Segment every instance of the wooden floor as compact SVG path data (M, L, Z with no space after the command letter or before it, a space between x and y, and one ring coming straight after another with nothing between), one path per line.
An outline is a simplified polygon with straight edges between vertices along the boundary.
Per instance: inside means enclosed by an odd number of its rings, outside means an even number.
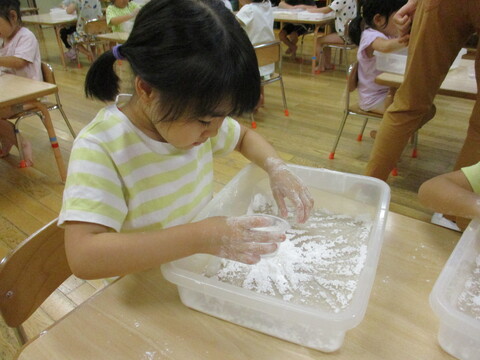
M265 87L266 104L256 115L257 131L269 140L287 162L314 167L320 167L358 174L364 173L373 141L368 135L371 129L377 128L378 120L372 120L368 123L363 142L356 142L362 119L352 117L348 120L334 160L328 158L342 116L344 103L345 71L339 66L337 70L312 76L309 60L302 64L286 60L284 64L284 78L290 116L284 117L280 90L278 82ZM13 248L29 235L56 217L61 207L63 186L61 182L44 128L36 118L23 120L21 131L33 144L35 165L31 168L21 169L17 168L18 158L14 150L9 157L0 161L0 245ZM399 176L389 179L391 190L390 210L428 222L432 214L418 203L416 192L421 183L434 176L451 170L463 141L473 101L441 96L435 99L437 110L436 117L419 132L419 157L413 160L407 147L399 164ZM45 39L43 59L53 66L65 111L77 132L91 120L103 104L86 99L83 94L83 81L88 65L84 58L82 70L77 68L75 63L70 63L66 71L62 68L52 29L44 29ZM82 281L73 277L58 291L26 323L29 336L37 334L76 306L103 286L102 281ZM215 161L215 183L217 191L248 163L239 155L233 154ZM63 157L67 164L73 140L60 115L54 111L52 115ZM0 359L12 359L19 346L10 330L0 323ZM304 49L305 59L311 54L310 40L306 37Z

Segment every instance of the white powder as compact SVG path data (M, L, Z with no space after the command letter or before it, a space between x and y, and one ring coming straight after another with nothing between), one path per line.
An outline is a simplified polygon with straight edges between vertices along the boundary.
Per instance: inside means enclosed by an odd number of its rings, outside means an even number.
M468 276L463 289L458 298L458 307L461 311L466 313L470 315L477 320L480 320L480 253L476 259L476 263L471 274Z
M287 231L287 240L281 244L276 256L263 259L255 265L249 265L229 260L222 259L213 273L211 263L205 271L205 276L212 276L220 281L261 293L281 298L285 301L313 306L319 306L337 313L348 306L357 287L358 278L364 266L367 253L367 244L372 224L369 216L359 216L355 218L341 214L332 214L325 209L314 211L306 224L293 224L295 215L291 212L288 219L293 228ZM268 199L257 193L250 205L248 213L269 212L275 211L274 199Z

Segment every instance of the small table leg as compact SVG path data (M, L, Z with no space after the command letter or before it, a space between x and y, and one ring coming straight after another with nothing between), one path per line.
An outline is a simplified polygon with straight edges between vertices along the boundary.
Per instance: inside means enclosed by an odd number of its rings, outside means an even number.
M66 69L66 62L64 53L63 48L63 43L60 36L60 29L63 27L61 26L54 26L55 33L58 46L59 46L60 55L60 59L62 63L64 69Z

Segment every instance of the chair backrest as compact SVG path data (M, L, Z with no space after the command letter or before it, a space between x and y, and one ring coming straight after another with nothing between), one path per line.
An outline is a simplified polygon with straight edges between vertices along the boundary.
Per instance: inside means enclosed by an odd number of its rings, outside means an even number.
M355 62L349 66L347 73L347 90L349 93L354 91L357 89L358 83L358 62Z
M344 35L343 37L346 45L352 45L353 43L349 33L350 29L350 25L353 19L347 19L344 25Z
M53 69L48 63L42 62L41 65L41 69L44 81L51 84L56 84Z
M11 327L17 327L21 325L72 273L67 261L64 244L64 230L56 226L57 218L26 239L4 258L0 265L0 311L7 325Z
M279 62L281 59L281 45L280 41L273 41L271 42L263 43L254 45L255 53L256 53L257 61L259 66L264 66L273 63Z
M84 25L84 29L85 33L91 35L95 35L102 34L110 32L110 29L107 24L105 16L101 18L91 19L86 21Z

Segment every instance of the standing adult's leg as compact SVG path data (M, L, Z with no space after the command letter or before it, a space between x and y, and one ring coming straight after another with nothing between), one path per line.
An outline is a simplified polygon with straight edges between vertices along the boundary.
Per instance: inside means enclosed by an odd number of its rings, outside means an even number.
M388 108L381 123L367 168L366 174L383 180L387 179L390 172L395 167L410 136L421 126L422 122L429 112L436 94L458 52L475 28L467 21L468 3L476 0L421 0L419 4L414 19L410 40L406 71L403 83L396 93L393 104Z

